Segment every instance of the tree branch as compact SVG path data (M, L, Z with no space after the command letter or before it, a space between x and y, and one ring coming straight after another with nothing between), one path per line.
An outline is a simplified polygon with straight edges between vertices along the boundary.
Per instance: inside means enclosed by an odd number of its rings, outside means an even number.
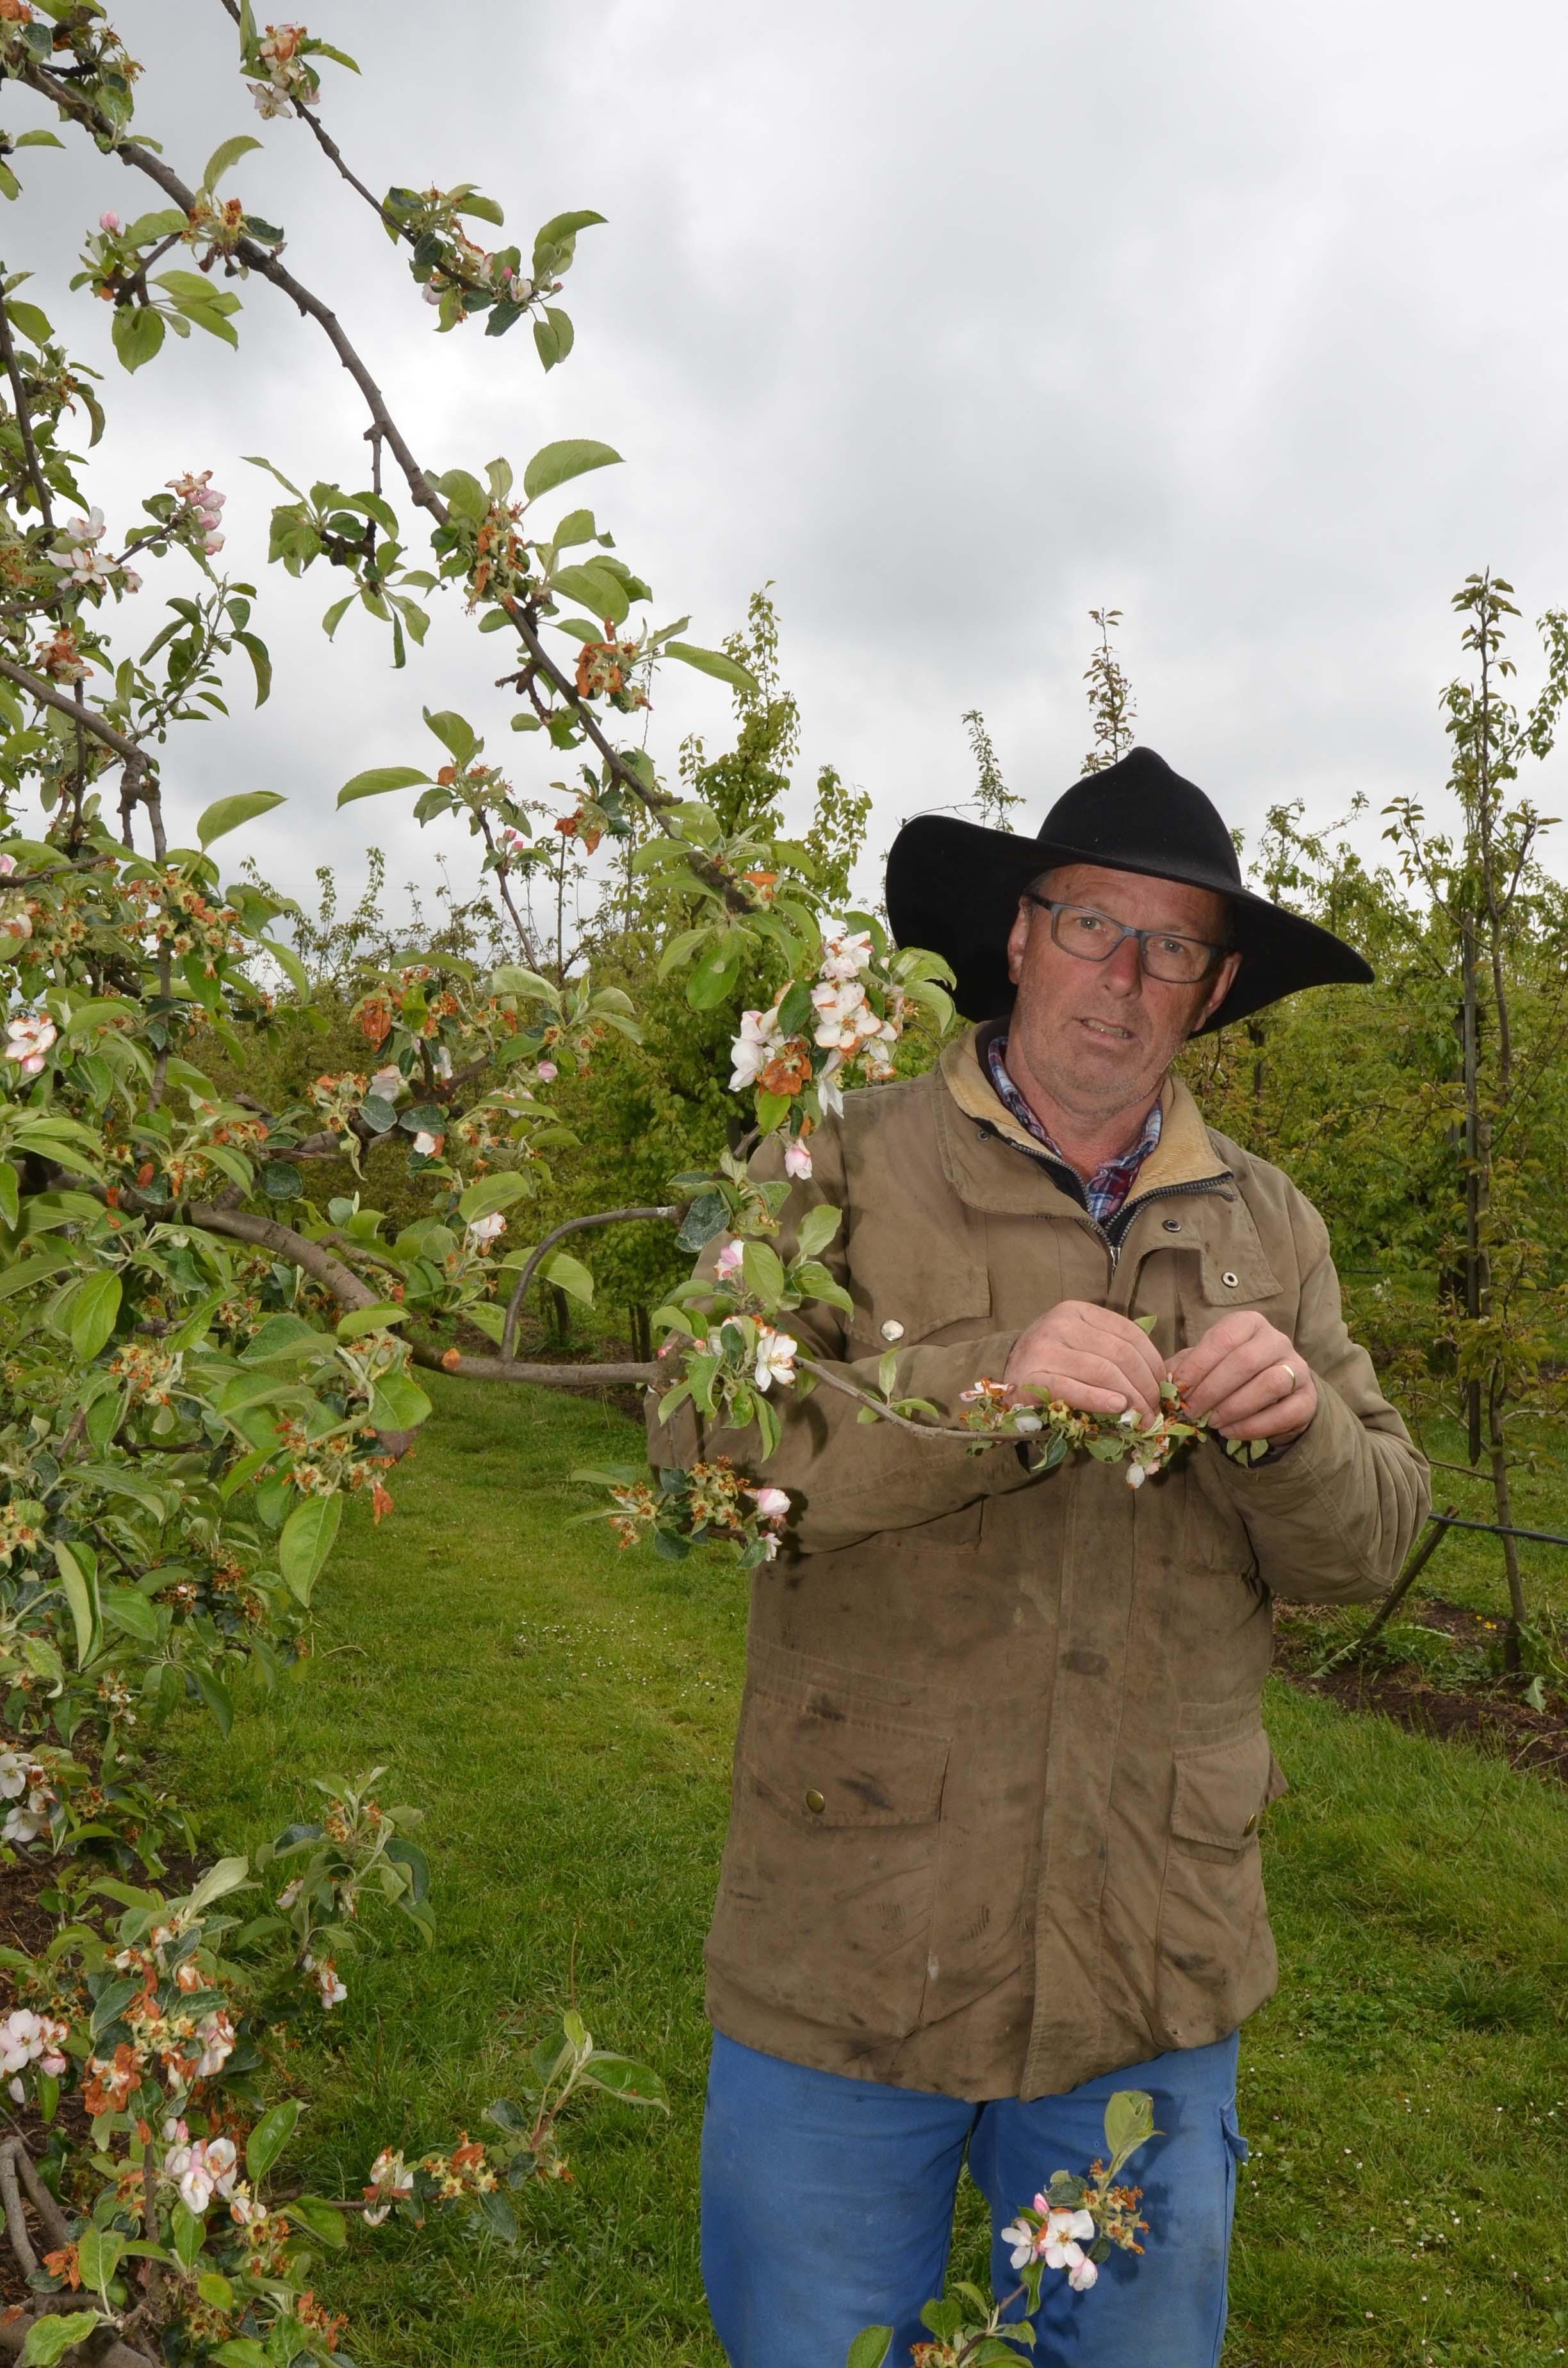
M382 1304L382 1298L326 1248L276 1221L256 1212L199 1203L181 1206L178 1221L209 1232L270 1249L309 1273L345 1308L358 1309Z
M517 1328L527 1290L546 1254L557 1242L572 1233L619 1222L641 1221L675 1221L684 1213L680 1206L663 1205L628 1208L574 1218L554 1228L533 1250L520 1272L509 1302L501 1347L502 1360L511 1360L515 1348Z
M589 1390L640 1385L653 1386L663 1376L663 1368L653 1362L609 1362L575 1365L520 1362L499 1357L468 1355L454 1349L439 1350L422 1343L410 1343L414 1363L426 1370L444 1372L461 1379L513 1382L568 1390Z

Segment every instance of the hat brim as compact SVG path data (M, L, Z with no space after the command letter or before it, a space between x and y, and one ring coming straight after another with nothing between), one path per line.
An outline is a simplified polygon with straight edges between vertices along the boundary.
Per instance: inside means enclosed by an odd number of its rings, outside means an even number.
M985 1020L1009 1012L1016 994L1006 967L1006 942L1022 893L1044 871L1072 862L1180 881L1224 895L1233 913L1232 944L1244 957L1228 995L1198 1034L1214 1032L1295 992L1319 985L1371 983L1375 973L1364 958L1327 929L1286 910L1199 861L1186 864L1176 856L1146 864L1043 838L1028 838L949 815L927 814L906 823L895 840L887 863L887 909L893 936L900 946L926 948L942 955L954 969L957 1008L970 1020Z

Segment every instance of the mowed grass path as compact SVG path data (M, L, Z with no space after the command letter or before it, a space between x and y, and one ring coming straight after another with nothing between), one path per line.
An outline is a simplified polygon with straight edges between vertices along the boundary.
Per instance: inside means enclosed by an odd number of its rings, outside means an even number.
M438 2226L359 2236L317 2283L354 2321L347 2346L367 2368L721 2368L702 2303L697 2252L697 2157L706 2052L699 1957L721 1843L744 1638L744 1585L723 1563L619 1554L604 1526L564 1527L585 1500L565 1477L574 1464L635 1456L636 1429L598 1406L438 1383L437 1419L396 1482L397 1514L376 1531L356 1506L321 1598L317 1657L278 1696L250 1695L226 1744L205 1720L181 1719L171 1748L213 1848L250 1848L314 1805L309 1777L390 1765L381 1796L426 1806L439 1939L426 1951L410 1935L344 1965L351 1997L308 2069L313 2106L296 2150L312 2185L352 2193L382 2144L414 2154L472 2130L492 2096L517 2091L523 2050L574 1987L595 2036L655 2065L671 2089L670 2121L601 2101L568 2135L576 2183L524 2191L517 2250ZM1339 2368L1550 2362L1568 2348L1568 1797L1489 1762L1274 1687L1269 1725L1294 1791L1270 1816L1267 1861L1284 1984L1245 2042L1241 2119L1255 2145L1238 2213L1227 2368ZM982 2269L978 2198L961 2206L959 2259Z

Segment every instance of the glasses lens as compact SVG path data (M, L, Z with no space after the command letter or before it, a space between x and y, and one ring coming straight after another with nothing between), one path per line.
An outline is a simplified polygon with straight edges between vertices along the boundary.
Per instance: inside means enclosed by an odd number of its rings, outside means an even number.
M1169 983L1195 984L1205 975L1210 962L1210 949L1203 942L1177 936L1148 936L1143 944L1143 964L1150 976Z
M1083 960L1102 961L1108 957L1121 939L1120 926L1091 909L1062 905L1051 909L1052 934L1056 943L1065 951Z

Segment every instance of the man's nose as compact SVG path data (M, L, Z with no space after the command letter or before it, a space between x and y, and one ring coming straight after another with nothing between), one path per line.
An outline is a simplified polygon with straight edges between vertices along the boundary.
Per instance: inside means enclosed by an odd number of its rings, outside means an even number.
M1117 996L1126 997L1142 992L1141 948L1136 937L1130 936L1123 939L1101 966L1101 975L1108 989Z

